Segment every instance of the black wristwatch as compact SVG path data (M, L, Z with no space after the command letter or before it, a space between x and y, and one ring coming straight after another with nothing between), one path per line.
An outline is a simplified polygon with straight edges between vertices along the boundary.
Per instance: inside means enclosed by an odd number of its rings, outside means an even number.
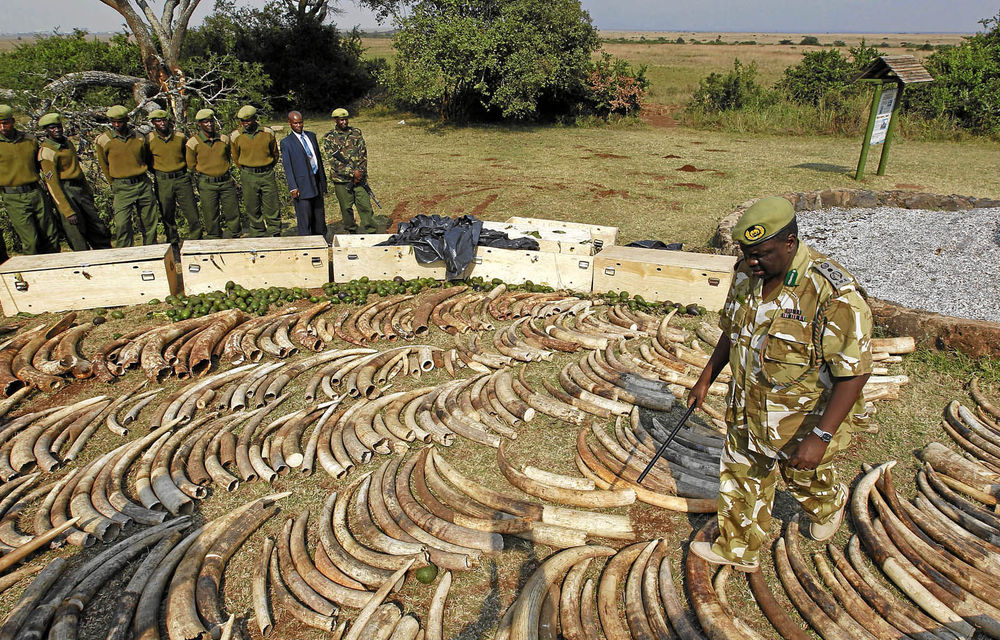
M832 440L834 434L828 432L823 430L818 427L814 427L812 433L818 437L826 443L830 443Z

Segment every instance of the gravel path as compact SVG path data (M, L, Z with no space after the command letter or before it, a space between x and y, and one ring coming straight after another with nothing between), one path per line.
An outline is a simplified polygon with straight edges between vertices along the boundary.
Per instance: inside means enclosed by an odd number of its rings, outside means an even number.
M960 317L1000 322L1000 209L977 209L955 212L880 208L840 208L798 213L800 235L808 244L838 261L854 274L872 296L914 308Z

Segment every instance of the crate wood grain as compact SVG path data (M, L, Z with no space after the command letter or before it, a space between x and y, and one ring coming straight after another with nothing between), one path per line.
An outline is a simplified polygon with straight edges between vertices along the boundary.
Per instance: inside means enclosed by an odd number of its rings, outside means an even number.
M317 288L328 282L330 277L329 248L323 236L293 236L256 238L185 241L181 249L181 263L185 292L190 295L224 289L226 281L233 281L248 289L272 287L290 287Z
M331 250L331 262L334 283L346 283L366 276L372 280L391 280L398 276L408 280L419 278L431 278L437 280L445 280L445 268L443 260L427 264L418 264L412 246L373 246L390 238L391 234L372 234L350 235L334 235Z
M544 229L547 233L542 237L552 237L557 240L558 232L589 234L594 247L593 254L604 248L616 245L618 239L619 229L613 226L595 225L557 220L529 217L513 216L504 221L508 223L535 228L541 233Z
M723 307L732 278L736 257L685 252L615 246L603 250L594 257L593 293L628 291L632 295L640 295L648 301L671 301L676 303L701 305L712 311L718 311Z
M162 299L169 295L181 293L182 289L171 247L165 244L147 246L13 257L0 265L0 277L4 283L0 290L0 304L6 317L20 312L36 313L138 304L155 298Z

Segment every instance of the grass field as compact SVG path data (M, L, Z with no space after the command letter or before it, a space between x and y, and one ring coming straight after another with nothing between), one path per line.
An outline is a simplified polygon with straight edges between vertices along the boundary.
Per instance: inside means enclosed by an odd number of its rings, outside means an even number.
M694 130L670 124L669 109L688 97L702 75L731 67L733 57L756 61L767 78L776 78L784 67L795 62L804 48L785 45L666 45L637 43L605 45L608 51L649 66L653 85L646 119L631 124L585 127L450 127L406 114L360 111L351 121L364 131L369 150L371 185L383 203L382 221L387 227L420 213L450 215L472 214L493 221L517 215L620 226L622 243L647 238L684 242L687 248L703 251L719 220L746 199L787 192L859 185L852 177L861 141L836 137L770 136ZM930 439L949 442L939 425L943 408L950 399L969 400L963 386L974 372L984 376L984 389L996 400L1000 395L1000 363L922 351L892 370L911 376L898 401L882 403L874 419L876 434L860 434L838 465L846 480L858 476L861 461L879 463L897 457L897 488L911 494L915 451ZM869 176L861 185L873 190L904 189L1000 198L1000 143L984 140L936 143L901 140L895 145L886 177ZM520 584L551 550L513 541L511 550L456 578L446 616L445 637L466 640L489 637ZM232 495L219 492L200 504L200 514L212 518L269 491L294 490L281 515L267 523L232 560L224 585L227 610L243 617L252 615L246 585L263 536L278 533L285 517L319 505L328 492L344 485L321 474L307 479L292 473L273 485L248 484ZM538 418L511 445L511 459L563 473L573 473L573 428ZM615 511L632 516L640 539L664 536L679 550L704 519L639 505ZM488 486L511 491L495 467L495 458L487 448L462 442L443 452L450 461ZM732 578L729 599L738 616L767 638L778 637L757 611L742 579ZM121 320L112 320L95 330L83 349L89 354L112 335L145 323L146 308L135 307ZM424 615L433 590L410 581L400 596L407 609ZM90 606L84 622L107 618L119 592L109 588ZM275 637L311 639L323 636L290 623L287 615L280 617ZM87 462L119 442L102 428L81 460ZM72 386L59 401L108 391L104 385ZM366 39L369 57L392 54L388 39ZM312 117L305 126L321 134L333 125L327 118ZM0 595L0 617L9 610L20 587ZM531 365L531 382L553 375L553 368ZM926 36L884 34L891 41L923 41ZM761 34L723 34L724 40L762 39ZM795 513L785 497L779 500L779 517ZM680 585L681 553L673 555L673 572ZM430 341L444 345L451 339L436 331ZM821 34L823 42L858 36ZM850 532L846 525L835 540L842 546ZM335 203L328 202L328 219L337 219ZM349 480L373 468L371 464L354 472ZM88 632L80 637L99 638L100 632ZM421 384L441 382L433 376ZM260 637L251 622L251 637ZM777 584L768 565L768 578Z

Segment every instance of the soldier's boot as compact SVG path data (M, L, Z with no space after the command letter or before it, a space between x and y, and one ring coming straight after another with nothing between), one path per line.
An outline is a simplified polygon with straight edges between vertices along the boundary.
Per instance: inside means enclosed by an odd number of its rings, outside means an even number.
M829 518L825 523L819 524L815 522L810 522L809 533L810 537L815 541L820 542L826 542L833 538L839 529L843 521L847 505L846 500L842 507Z

